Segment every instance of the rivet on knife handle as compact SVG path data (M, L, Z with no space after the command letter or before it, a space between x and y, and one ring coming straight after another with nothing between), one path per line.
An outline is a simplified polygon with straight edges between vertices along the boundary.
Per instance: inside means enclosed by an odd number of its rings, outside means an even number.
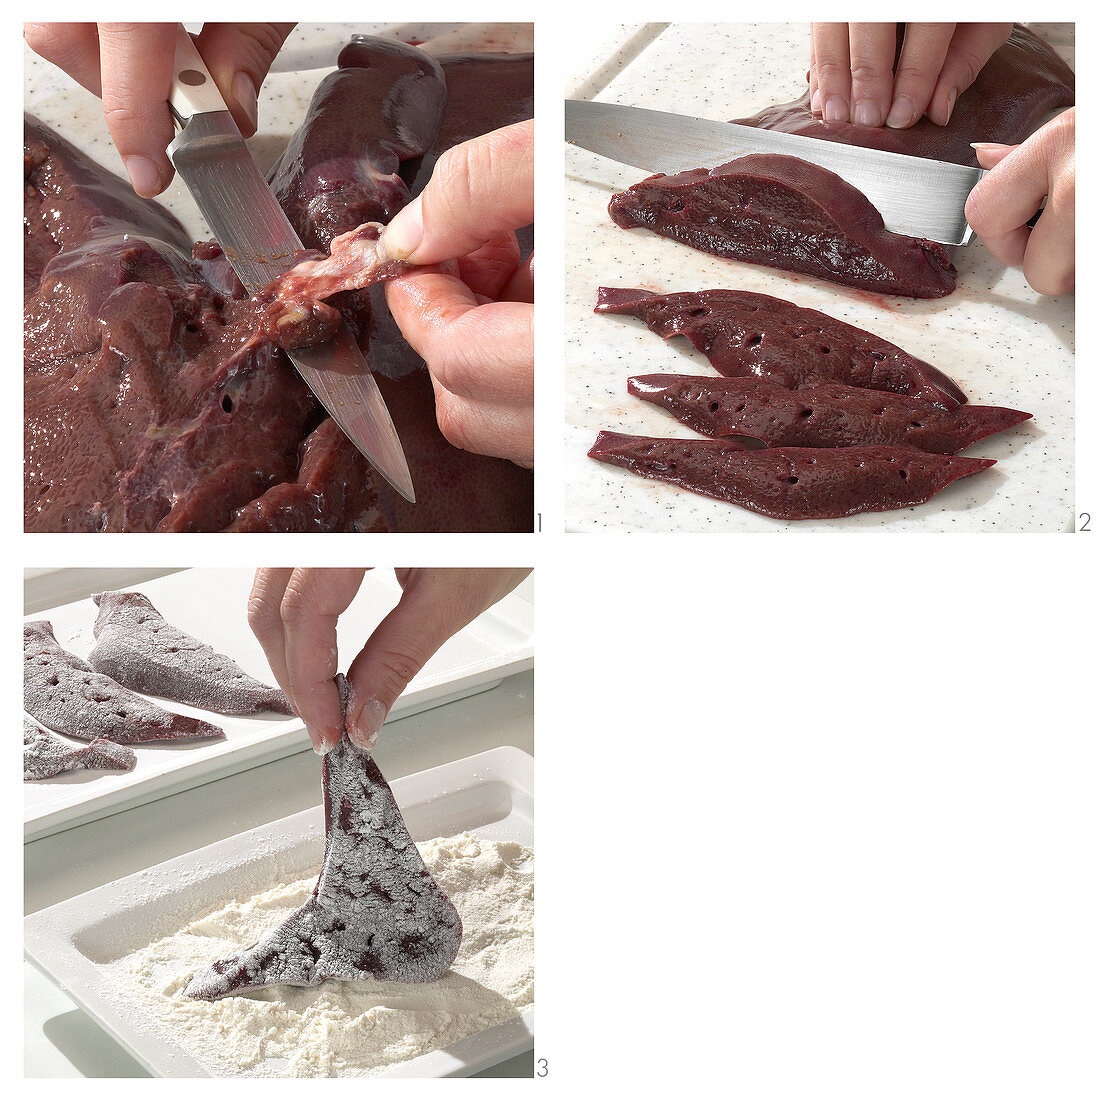
M176 42L169 102L171 109L183 126L193 115L225 111L229 110L190 35L183 25L179 23Z

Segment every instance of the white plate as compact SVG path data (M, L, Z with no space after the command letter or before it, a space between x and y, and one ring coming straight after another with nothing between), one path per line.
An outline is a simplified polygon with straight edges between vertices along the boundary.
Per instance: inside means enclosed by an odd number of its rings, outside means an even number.
M978 242L954 251L959 280L957 292L940 300L918 300L879 296L784 272L720 259L643 230L624 231L610 220L606 207L612 193L650 175L567 145L566 408L567 527L575 531L889 532L1064 531L1071 525L1074 507L1074 296L1043 298L1028 287L1019 270L1002 268ZM599 430L691 439L701 438L665 412L626 393L629 375L665 372L719 376L683 337L664 343L637 320L592 313L599 285L641 288L664 292L722 287L770 294L823 312L888 339L953 376L974 403L1006 406L1032 412L1035 419L970 447L965 455L998 459L997 467L954 484L922 506L837 520L788 522L775 520L592 460L586 454ZM568 94L715 119L739 118L800 95L807 62L807 24L656 24L603 30L604 47L568 82ZM1073 25L1038 25L1034 28L1073 64Z
M132 746L138 759L132 772L78 771L24 784L24 837L27 841L309 748L302 722L293 715L225 716L165 700L156 700L170 710L204 719L226 730L225 741ZM492 688L506 676L530 669L533 663L533 612L530 580L443 645L414 679L390 712L394 720ZM273 682L266 660L246 621L246 603L253 575L247 570L188 570L137 585L171 624L213 645L261 680ZM345 663L398 600L399 587L391 571L371 571L356 599L339 621L340 652ZM85 659L94 642L93 625L98 610L89 598L26 617L51 621L60 645Z
M316 873L323 855L323 807L317 806L127 877L28 916L24 923L25 955L154 1076L180 1078L212 1076L155 1021L104 980L101 966L142 948L216 907L227 897L268 888L275 877L289 882ZM417 842L470 830L487 839L533 845L533 758L517 748L498 748L393 781L392 787L412 836ZM518 1018L385 1071L381 1077L466 1077L532 1048L533 1009L527 1009Z

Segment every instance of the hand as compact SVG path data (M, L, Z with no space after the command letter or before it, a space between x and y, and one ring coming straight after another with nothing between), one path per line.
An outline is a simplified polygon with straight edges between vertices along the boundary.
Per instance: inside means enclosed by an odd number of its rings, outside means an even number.
M925 115L938 126L948 125L957 97L972 84L992 54L1007 41L1012 30L1012 23L906 23L900 59L895 67L896 23L812 23L809 80L811 111L825 120L905 129Z
M347 713L347 735L363 749L372 748L391 706L426 662L448 639L515 588L531 570L525 569L458 569L422 568L395 570L403 592L398 606L380 623L351 664L347 677L351 690ZM355 597L367 569L304 568L300 569L257 569L248 606L248 621L263 647L275 678L304 722L315 751L323 755L336 746L342 734L341 711L334 677L339 668L336 640L336 622Z
M434 383L438 427L453 445L473 452L505 458L525 467L533 466L533 257L523 264L514 231L533 221L533 121L515 124L452 148L440 157L424 192L396 215L380 237L379 252L385 259L402 259L421 266L456 260L459 274L415 273L386 283L388 305L406 340L425 361Z
M980 143L974 145L981 167L991 170L969 195L964 212L970 225L991 253L1005 265L1022 267L1026 280L1038 293L1051 295L1072 292L1075 284L1075 109L1071 108L1048 123L1019 146ZM1027 225L1046 197L1046 205L1034 228Z
M178 23L25 23L23 36L32 50L61 69L102 100L107 125L136 193L151 198L166 189L175 172L165 152L175 133L167 103L170 87ZM294 25L290 23L206 23L195 42L244 137L254 135L257 123L257 94L272 62Z

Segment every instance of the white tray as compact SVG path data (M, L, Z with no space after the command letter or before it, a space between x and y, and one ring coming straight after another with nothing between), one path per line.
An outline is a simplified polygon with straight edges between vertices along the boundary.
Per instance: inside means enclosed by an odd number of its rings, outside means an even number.
M572 531L877 532L1057 532L1069 529L1074 515L1074 296L1043 298L1027 286L1019 270L1002 268L979 242L955 250L959 289L945 299L917 300L874 295L786 272L716 258L644 230L623 231L610 220L606 208L611 195L650 174L566 145L566 438L567 528ZM721 287L754 291L790 300L873 332L937 366L961 385L973 403L1003 405L1034 413L1034 419L970 447L965 455L999 459L997 467L954 484L922 506L837 520L779 521L593 460L586 455L599 430L679 438L702 439L663 410L627 394L627 377L644 373L718 374L683 337L664 343L638 320L592 313L599 285L667 292ZM601 51L586 50L566 86L569 95L715 119L742 117L799 95L808 61L807 24L686 23L603 27ZM1073 66L1073 25L1035 25Z
M301 720L291 715L225 716L164 700L156 700L167 708L212 722L225 730L225 741L132 746L138 758L135 769L126 773L91 771L68 772L48 780L24 782L24 837L27 841L310 748ZM404 717L494 687L505 677L529 669L533 663L533 615L531 581L526 582L441 647L394 705L392 718ZM250 571L201 569L181 572L137 585L170 623L213 645L259 679L274 682L264 656L246 621L246 603L252 580ZM391 571L377 570L368 573L360 592L339 623L340 653L344 668L370 632L397 602L399 587ZM52 622L59 644L85 659L94 642L93 629L97 609L89 598L27 616Z
M323 809L317 806L119 880L28 916L24 923L25 956L53 981L155 1077L207 1078L213 1075L193 1058L150 1016L105 982L101 966L144 947L215 907L227 896L267 888L275 876L291 881L317 872L323 854ZM470 830L491 841L510 841L533 847L533 758L517 748L498 748L393 781L392 787L412 836L417 842ZM386 1070L381 1077L466 1077L533 1047L533 1009L527 1009L518 1018Z

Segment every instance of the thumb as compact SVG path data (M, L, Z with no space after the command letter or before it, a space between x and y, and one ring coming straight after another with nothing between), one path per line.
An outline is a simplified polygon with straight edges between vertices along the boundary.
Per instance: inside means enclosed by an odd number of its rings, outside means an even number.
M1010 153L1018 146L995 143L974 142L970 145L975 151L981 168L989 170L993 168L1003 160Z
M533 177L534 171L533 120L511 125L453 147L440 157L422 194L397 213L381 236L377 251L387 260L404 260L417 264L431 264L463 257L496 238L533 222Z
M295 24L291 23L206 23L196 41L200 53L244 136L254 135L257 125L257 104L258 92L275 58Z

